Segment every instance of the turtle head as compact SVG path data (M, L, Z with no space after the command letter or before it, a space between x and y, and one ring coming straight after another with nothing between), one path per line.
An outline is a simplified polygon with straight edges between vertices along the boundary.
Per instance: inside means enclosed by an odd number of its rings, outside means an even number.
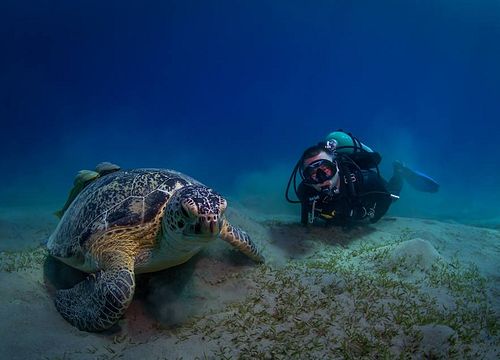
M221 230L222 223L224 219L223 215L227 206L226 200L220 195L211 189L201 185L190 185L183 187L175 192L169 200L167 206L163 222L163 228L171 235L210 239L216 238L219 234Z

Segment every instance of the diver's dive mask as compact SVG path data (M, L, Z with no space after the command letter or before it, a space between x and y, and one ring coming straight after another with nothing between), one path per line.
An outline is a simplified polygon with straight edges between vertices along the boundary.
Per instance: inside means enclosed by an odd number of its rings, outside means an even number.
M332 161L325 159L320 159L313 162L304 168L303 172L304 178L304 182L310 184L320 184L324 182L333 178L337 171L337 167Z

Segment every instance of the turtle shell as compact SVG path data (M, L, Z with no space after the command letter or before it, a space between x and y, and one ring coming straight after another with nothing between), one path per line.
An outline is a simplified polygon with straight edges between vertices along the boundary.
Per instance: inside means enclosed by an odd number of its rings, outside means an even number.
M158 218L165 209L165 205L175 190L191 184L201 184L190 177L172 170L156 169L135 169L128 171L117 171L101 177L86 187L75 199L65 213L48 242L48 248L51 255L62 258L68 258L84 253L85 245L94 234L118 227L130 227L139 226L153 221ZM151 229L158 232L160 225L160 221Z

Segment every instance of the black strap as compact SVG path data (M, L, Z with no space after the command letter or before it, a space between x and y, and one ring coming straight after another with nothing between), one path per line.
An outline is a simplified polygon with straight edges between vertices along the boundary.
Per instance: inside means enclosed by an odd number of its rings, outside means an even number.
M299 203L302 201L298 200L292 200L289 196L289 191L291 183L293 182L294 191L296 195L298 194L296 181L297 173L299 170L301 162L301 160L299 160L293 170L289 179L285 192L285 197L288 202L293 203Z

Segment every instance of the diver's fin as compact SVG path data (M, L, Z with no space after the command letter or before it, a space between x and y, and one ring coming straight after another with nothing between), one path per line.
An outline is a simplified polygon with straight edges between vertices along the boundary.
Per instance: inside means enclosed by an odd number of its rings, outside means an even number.
M394 170L400 173L404 180L417 191L425 192L434 193L438 191L440 186L437 182L427 175L409 168L397 160L394 164Z

